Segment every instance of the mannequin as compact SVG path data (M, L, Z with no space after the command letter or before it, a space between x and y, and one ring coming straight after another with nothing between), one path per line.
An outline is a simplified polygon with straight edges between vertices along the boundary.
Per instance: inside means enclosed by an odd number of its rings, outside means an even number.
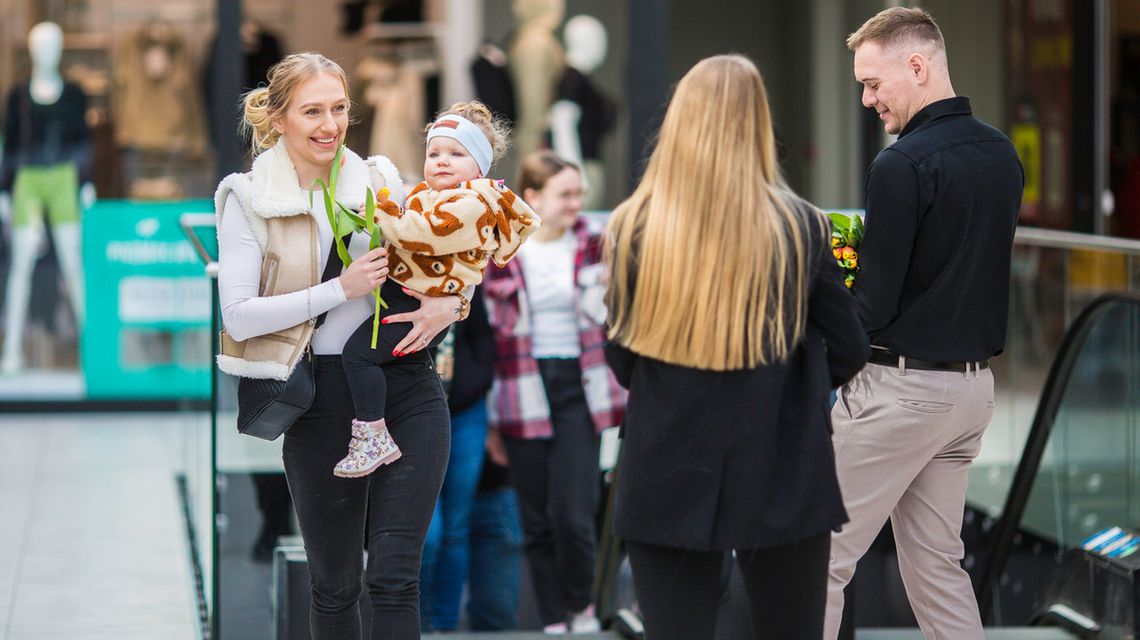
M516 21L519 26L517 35L509 51L511 76L513 81L518 118L515 131L518 157L525 157L540 146L547 127L547 118L552 99L552 91L563 72L563 51L554 31L564 15L564 0L514 0L512 5Z
M28 44L32 67L30 84L13 88L7 101L3 178L0 182L0 215L12 225L12 253L5 305L5 333L0 365L0 373L13 373L23 368L22 343L28 308L32 271L39 252L43 220L46 215L55 244L62 273L79 328L83 326L84 316L80 212L94 204L96 193L91 181L90 132L85 121L86 99L80 88L62 78L59 67L63 45L63 32L55 23L45 22L34 26L29 33Z
M578 15L567 21L563 32L566 49L566 68L557 86L554 104L551 108L550 115L552 149L560 156L583 167L583 182L587 189L583 205L586 210L598 209L604 202L604 171L601 161L600 139L614 124L616 110L611 100L597 89L589 77L604 61L607 49L607 34L601 22L589 15Z

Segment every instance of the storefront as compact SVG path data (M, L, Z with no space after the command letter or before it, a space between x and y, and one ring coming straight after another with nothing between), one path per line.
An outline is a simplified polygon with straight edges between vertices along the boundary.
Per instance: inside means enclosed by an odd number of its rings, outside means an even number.
M888 139L860 101L843 38L884 4L882 0L787 2L618 0L359 0L325 3L278 0L145 2L141 0L0 0L0 94L27 87L32 61L27 38L34 24L50 19L64 31L59 71L85 95L91 170L85 174L100 202L82 220L76 242L49 217L40 234L6 220L0 262L7 354L0 380L0 401L162 398L139 395L131 384L111 393L87 388L109 366L141 375L149 366L181 369L190 379L207 380L208 358L186 356L180 345L203 344L204 299L188 298L184 317L168 318L143 339L138 330L124 331L122 292L99 278L110 252L96 246L112 239L146 244L137 221L150 218L167 230L180 213L207 211L217 178L247 165L246 146L235 133L240 92L263 81L267 67L287 51L316 50L340 61L352 79L355 118L348 142L356 151L388 154L412 180L419 168L422 125L437 108L478 96L515 119L516 149L496 172L510 180L522 151L548 144L584 155L594 209L609 210L626 195L641 170L672 85L700 57L726 51L744 52L758 62L768 86L786 176L793 187L823 207L860 208L866 166ZM957 92L971 97L977 115L1011 135L1027 169L1022 224L1140 238L1140 54L1140 0L931 1L924 4L943 26ZM608 107L591 115L588 138L566 142L564 122L550 116L558 84L569 47L600 47L600 60L584 72ZM563 26L578 14L595 18L605 39L568 43ZM169 399L199 397L204 381L163 387ZM510 63L537 57L559 62L546 70ZM99 262L75 270L61 253ZM151 266L137 261L125 277L146 277ZM3 113L5 124L19 120L19 113ZM25 304L11 291L30 290ZM84 343L118 346L91 350ZM86 275L85 289L72 272Z

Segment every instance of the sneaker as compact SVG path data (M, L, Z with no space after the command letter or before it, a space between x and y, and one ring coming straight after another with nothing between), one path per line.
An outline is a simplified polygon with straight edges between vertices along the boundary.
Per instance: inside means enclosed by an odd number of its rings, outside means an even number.
M569 628L569 632L573 634L578 634L599 633L601 630L600 620L596 617L594 605L591 604L580 612L572 613L570 617Z
M543 633L547 635L566 635L569 631L568 626L566 622L562 622L546 625L543 629Z
M389 434L383 419L370 423L353 419L352 428L352 437L350 442L348 455L334 466L333 474L339 477L350 478L362 477L371 473L381 466L392 463L401 457L401 452Z

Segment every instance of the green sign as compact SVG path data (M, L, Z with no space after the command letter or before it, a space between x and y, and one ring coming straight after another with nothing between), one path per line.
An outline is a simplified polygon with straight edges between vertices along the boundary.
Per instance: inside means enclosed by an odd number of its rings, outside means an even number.
M202 262L178 224L181 214L213 212L212 200L149 202L102 200L84 214L83 252L86 283L86 324L81 336L81 359L88 399L152 399L209 398L212 364L210 326L212 286Z

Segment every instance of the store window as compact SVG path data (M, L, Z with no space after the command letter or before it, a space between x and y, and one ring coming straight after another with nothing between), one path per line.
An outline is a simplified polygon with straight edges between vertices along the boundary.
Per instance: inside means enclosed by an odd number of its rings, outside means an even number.
M211 197L215 183L202 74L216 6L214 0L180 0L158 3L141 0L38 1L5 3L0 78L4 150L0 208L5 215L0 267L3 337L0 349L0 402L107 401L206 398L209 381L209 285L177 222L182 213L212 211Z

